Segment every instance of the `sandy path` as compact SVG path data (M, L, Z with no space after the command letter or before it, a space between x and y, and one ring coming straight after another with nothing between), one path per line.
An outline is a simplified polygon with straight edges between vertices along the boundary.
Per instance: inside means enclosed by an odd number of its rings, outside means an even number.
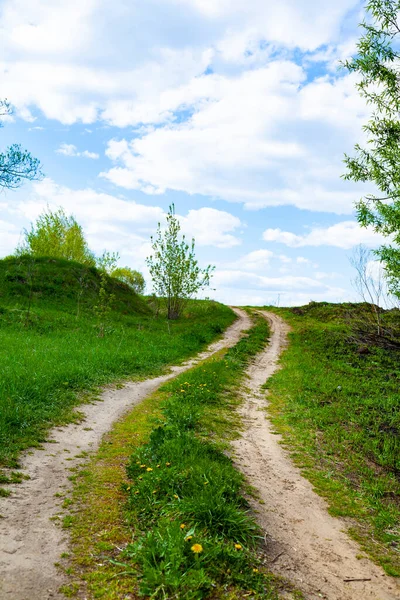
M235 442L237 466L243 471L252 485L259 490L260 497L265 504L254 502L259 522L266 534L267 552L273 562L272 570L293 582L304 593L307 600L321 599L334 600L400 600L400 587L398 581L385 575L383 571L367 559L357 559L361 549L343 531L346 527L344 522L329 515L324 500L317 496L309 482L303 478L280 444L280 436L272 433L273 428L266 417L265 409L266 403L265 396L260 388L278 367L277 362L282 349L285 345L288 327L279 317L270 313L263 313L269 320L272 330L271 343L248 370L249 380L249 390L245 397L245 402L241 410L247 427L242 438ZM371 578L369 582L344 583L347 578Z
M245 311L234 309L240 318L225 332L223 337L194 359L172 369L170 374L141 382L127 383L123 389L107 389L101 396L102 402L80 406L79 410L85 414L85 421L77 425L71 425L53 430L49 438L52 442L43 444L43 450L36 450L31 454L26 454L22 462L23 471L30 476L29 480L11 488L13 493L10 498L0 498L0 546L0 600L44 600L65 598L57 592L59 588L65 582L62 574L54 565L59 559L62 552L68 551L68 540L66 532L50 519L60 512L61 499L55 497L56 492L65 494L69 487L69 469L86 461L75 457L84 451L95 451L104 435L121 416L155 390L163 383L188 369L197 362L206 358L223 348L235 345L244 331L252 325Z

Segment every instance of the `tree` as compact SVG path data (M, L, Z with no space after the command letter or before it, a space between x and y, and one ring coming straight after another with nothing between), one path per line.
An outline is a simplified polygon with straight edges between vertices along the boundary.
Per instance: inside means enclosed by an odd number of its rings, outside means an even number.
M43 256L48 256L70 260L89 266L95 266L96 262L94 255L88 247L82 228L77 222L73 216L67 216L62 208L54 212L48 209L39 216L35 224L32 224L30 231L25 230L25 239L23 245L17 249L17 254L28 254L36 257Z
M388 243L375 252L384 264L391 291L400 297L400 109L400 68L399 38L400 30L398 18L400 7L400 0L369 0L366 5L368 21L361 23L364 32L357 46L358 54L344 64L350 72L356 72L361 78L357 86L361 95L373 109L371 118L363 128L367 135L366 147L355 145L355 157L344 156L347 170L344 179L372 183L379 189L379 194L369 194L358 202L356 206L358 220L363 227L372 226L375 231L389 237Z
M24 180L36 180L41 178L42 174L40 166L40 161L32 156L28 151L23 149L19 144L13 144L4 151L6 152L0 152L0 188L14 189L18 188L23 184ZM11 108L7 100L0 100L0 118L11 114Z
M153 255L146 259L152 279L155 292L166 302L168 319L178 319L187 301L199 291L209 286L214 267L209 265L204 269L200 268L195 257L195 242L193 238L189 247L183 235L180 239L180 225L175 213L175 206L171 204L167 218L167 229L163 231L159 222L156 239L151 238L153 251Z
M132 288L135 292L139 294L143 294L145 287L145 280L143 276L139 271L133 270L128 267L117 267L111 272L111 276L123 282Z

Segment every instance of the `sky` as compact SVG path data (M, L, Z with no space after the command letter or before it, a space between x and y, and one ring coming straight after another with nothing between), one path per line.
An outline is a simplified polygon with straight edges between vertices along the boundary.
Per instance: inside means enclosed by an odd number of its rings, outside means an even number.
M356 244L377 248L383 239L370 230L358 227L353 204L371 188L342 180L344 152L351 154L355 143L363 141L362 126L368 118L368 109L357 93L355 75L339 68L339 63L353 54L360 34L358 23L364 18L363 1L341 0L329 3L313 0L143 0L0 0L0 94L14 105L14 112L0 131L0 149L18 141L41 160L46 178L0 194L0 256L10 255L21 240L21 233L48 205L52 210L61 206L82 225L91 248L99 255L105 250L120 253L120 264L142 271L152 289L144 261L151 251L150 238L173 202L184 234L196 239L196 253L201 265L213 264L217 267L209 296L230 304L302 305L312 301L345 301L358 299L350 281L354 275L349 259Z

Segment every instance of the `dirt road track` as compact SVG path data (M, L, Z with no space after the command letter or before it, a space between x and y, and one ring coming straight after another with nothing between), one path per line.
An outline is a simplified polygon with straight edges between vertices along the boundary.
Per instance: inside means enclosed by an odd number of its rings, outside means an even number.
M270 323L272 330L270 345L254 362L248 370L249 381L242 412L247 427L242 438L235 442L236 460L238 468L243 471L249 481L259 492L262 503L254 502L259 522L266 534L267 552L274 561L273 568L276 573L289 579L302 590L307 600L400 600L400 587L398 580L386 576L382 570L367 559L357 559L361 549L344 533L345 523L329 515L324 500L317 496L309 482L303 478L280 444L280 436L273 434L273 428L265 416L266 398L260 387L276 371L280 354L286 343L288 327L279 317L270 313L263 313ZM346 578L371 578L369 582L344 583Z
M54 497L56 493L66 493L70 485L68 478L70 468L81 464L84 460L75 457L83 452L95 451L104 435L121 416L168 380L190 368L195 363L208 357L223 348L235 345L244 331L252 325L246 312L235 309L239 318L225 333L221 340L213 344L204 352L185 364L172 368L170 374L141 382L127 383L123 389L108 389L101 396L102 401L79 407L85 415L85 422L55 429L49 437L50 443L43 444L43 450L36 450L31 454L26 454L22 462L23 471L30 476L29 480L11 488L13 493L9 498L0 498L0 543L0 600L52 600L64 598L57 590L65 582L61 573L54 565L59 559L62 552L68 551L68 542L65 532L51 519L60 511L61 499Z

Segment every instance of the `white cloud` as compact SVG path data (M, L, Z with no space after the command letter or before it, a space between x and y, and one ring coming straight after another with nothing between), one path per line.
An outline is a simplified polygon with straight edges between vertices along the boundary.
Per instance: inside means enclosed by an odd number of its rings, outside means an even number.
M320 246L327 245L345 249L349 249L357 245L362 244L372 247L376 247L384 242L384 237L374 232L371 227L362 228L356 221L344 221L329 227L318 227L314 228L308 233L301 235L279 229L268 229L262 234L265 241L281 243L291 247Z
M340 180L343 152L352 147L367 113L354 88L354 76L343 77L335 72L314 81L307 71L312 61L336 59L349 50L348 39L342 40L341 27L348 11L358 5L358 0L339 0L330 6L315 0L281 0L278 4L259 0L152 0L144 3L104 0L72 0L66 4L42 0L5 0L0 11L0 27L4 35L4 49L0 66L3 93L11 98L22 118L32 121L38 111L65 124L102 122L115 127L136 126L135 139L124 141L124 151L117 155L110 141L109 156L117 163L102 174L119 187L162 195L167 189L206 195L244 204L251 209L271 206L292 205L305 209L349 214L362 189ZM85 150L80 155L95 159L95 153ZM292 52L298 47L304 54L302 58Z
M196 245L203 246L214 246L220 248L228 248L242 244L241 240L230 233L241 227L241 220L229 213L211 208L204 207L197 210L189 210L187 217L179 217L182 229L182 231L190 236L195 238Z
M17 227L13 223L5 221L0 219L0 257L7 255L12 253L17 246L19 242L20 237L20 233Z
M178 123L170 122L160 127L146 131L131 140L110 140L106 153L116 166L101 174L116 185L129 189L138 189L150 194L162 194L169 189L194 194L201 194L245 204L246 208L255 209L270 206L293 205L303 209L349 214L364 188L341 180L343 151L350 148L366 115L366 107L358 97L353 76L336 79L323 78L304 85L305 71L293 62L276 60L263 67L230 76L210 75L199 77L180 89L169 106L191 106L194 112L190 118Z
M92 152L85 150L80 152L74 144L70 144L62 143L56 151L56 153L64 155L70 157L83 157L91 159L98 159L100 154Z
M141 204L131 200L96 191L90 188L75 190L65 186L60 186L48 178L33 185L33 190L28 199L18 203L10 203L5 207L23 218L33 222L47 207L54 210L61 206L69 214L73 214L86 232L90 246L99 254L104 248L119 252L124 256L134 256L144 267L144 258L150 254L150 236L155 233L158 223L165 224L165 213L161 207ZM231 233L241 226L240 219L224 211L204 207L197 210L191 210L185 215L177 215L181 223L182 231L190 238L195 237L197 247L207 246L221 248L229 248L240 244L241 240ZM7 245L10 252L15 246L11 248Z
M247 254L235 261L234 265L230 265L242 270L249 271L262 271L269 268L271 261L274 257L274 253L268 250L264 249L253 251Z

